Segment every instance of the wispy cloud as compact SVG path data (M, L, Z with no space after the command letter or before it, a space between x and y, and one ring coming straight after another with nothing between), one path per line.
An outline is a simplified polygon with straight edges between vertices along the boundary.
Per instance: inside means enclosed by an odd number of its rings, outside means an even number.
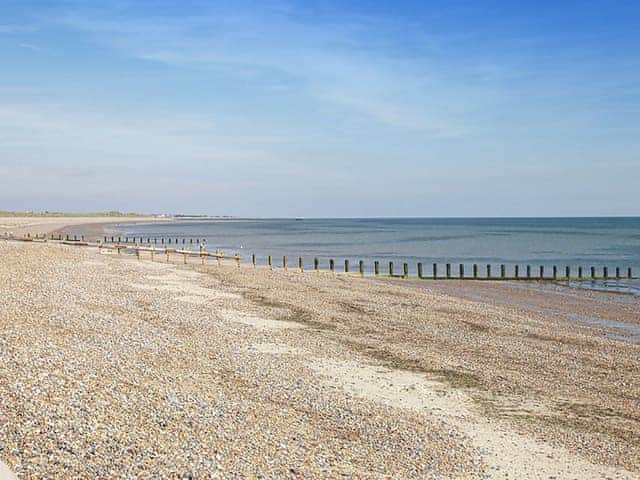
M77 11L72 12L58 19L61 24L83 32L101 44L106 45L134 58L183 68L204 69L233 78L259 81L264 88L294 88L316 103L332 104L375 122L395 128L419 131L436 136L460 136L470 127L463 121L465 112L475 107L475 93L471 89L462 102L451 92L459 86L454 78L436 73L441 69L427 58L422 58L423 67L416 71L414 53L408 58L402 58L389 41L386 46L383 38L395 36L399 27L381 23L380 19L352 18L321 25L297 22L290 9L283 11L270 9L256 14L206 14L195 17L141 19L127 18L115 20ZM370 44L370 37L363 37L363 32L370 32L374 27L380 34L375 44ZM425 40L424 31L416 40L416 44ZM443 97L450 103L443 106Z

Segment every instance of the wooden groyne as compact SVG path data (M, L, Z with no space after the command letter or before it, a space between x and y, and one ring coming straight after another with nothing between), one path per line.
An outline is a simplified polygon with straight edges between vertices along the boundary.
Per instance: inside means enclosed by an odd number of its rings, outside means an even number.
M292 267L287 256L282 257L280 266L276 265L273 256L267 255L264 267L271 269L323 272L364 277L367 276L406 279L412 278L421 280L536 281L582 281L636 279L631 267L622 268L617 266L611 271L608 266L573 267L566 264L560 268L555 265L522 265L516 264L508 268L506 264L500 264L498 272L493 270L494 264L442 264L417 262L414 275L410 273L409 263L401 263L401 269L397 270L393 261L388 261L386 269L381 267L381 262L377 260L372 262L372 270L368 273L364 260L358 260L357 270L353 270L349 259L344 259L342 268L336 268L336 260L330 257L324 269L318 256L313 258L311 269L305 270L306 263L304 257L297 257L297 267ZM18 237L5 234L3 239L8 240L35 242L52 242L70 245L91 247L133 254L140 260L142 253L147 253L153 261L156 255L163 255L169 263L171 255L180 255L185 265L189 258L199 258L204 265L205 259L214 258L219 265L222 260L232 260L239 266L243 258L238 254L227 254L219 250L211 252L206 249L206 240L201 238L103 236L94 242L86 241L84 235L54 234L28 234ZM256 255L251 254L251 266L259 267ZM197 245L198 250L186 249L187 245Z

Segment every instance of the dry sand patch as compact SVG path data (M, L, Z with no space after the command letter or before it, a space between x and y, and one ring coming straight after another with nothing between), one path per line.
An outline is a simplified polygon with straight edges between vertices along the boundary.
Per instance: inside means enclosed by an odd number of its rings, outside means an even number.
M428 379L422 374L350 361L323 358L307 360L307 364L328 386L341 388L353 395L398 408L415 410L425 414L437 416L469 437L474 445L479 448L489 468L488 478L495 479L513 478L518 479L551 479L564 480L587 479L634 479L639 477L626 470L594 465L560 447L541 443L500 426L479 414L472 399L460 389L452 389L444 383Z

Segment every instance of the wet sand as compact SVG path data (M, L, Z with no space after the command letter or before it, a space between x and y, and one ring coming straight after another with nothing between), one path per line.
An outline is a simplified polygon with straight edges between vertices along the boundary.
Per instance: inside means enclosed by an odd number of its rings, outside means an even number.
M596 316L635 326L640 308L636 300L592 292L544 291L494 282L404 282L331 274L192 264L184 265L177 255L170 264L64 245L0 242L0 352L0 456L19 476L43 477L150 476L321 478L640 478L640 345L608 336L616 329L577 322L570 315Z

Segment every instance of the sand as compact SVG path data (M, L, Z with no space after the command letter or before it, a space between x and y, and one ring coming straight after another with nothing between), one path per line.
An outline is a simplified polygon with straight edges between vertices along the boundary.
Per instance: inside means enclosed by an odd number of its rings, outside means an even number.
M99 255L97 250L58 245L0 242L0 427L0 458L21 478L73 477L88 478L118 476L220 478L337 478L640 478L639 408L640 388L640 346L611 335L610 327L572 322L569 301L558 314L557 299L514 289L500 297L489 283L473 287L431 284L428 289L412 284L327 274L272 271L260 268L190 264L185 266L178 255L171 264L123 255ZM578 315L585 309L627 322L640 308L633 300L598 307L606 297L585 293L575 301ZM546 309L532 308L546 301Z
M165 222L171 221L172 219L152 217L101 217L97 216L93 217L60 217L56 216L48 217L26 217L0 216L0 237L6 233L16 235L23 235L29 233L33 235L37 234L41 235L64 231L71 234L76 233L101 235L105 227L132 223Z

